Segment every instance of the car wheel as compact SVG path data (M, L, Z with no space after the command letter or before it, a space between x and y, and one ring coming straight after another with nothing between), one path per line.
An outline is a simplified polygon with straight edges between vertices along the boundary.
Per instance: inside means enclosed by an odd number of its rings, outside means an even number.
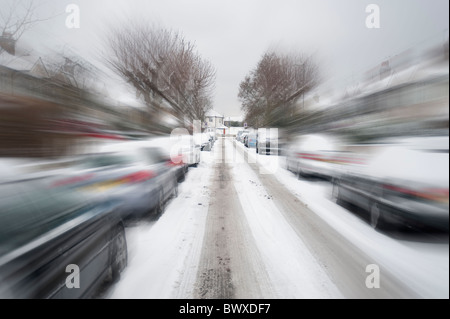
M297 165L295 173L298 179L302 179L301 178L303 175L301 171L300 165L297 163Z
M336 204L341 205L342 205L343 201L340 194L340 185L338 180L334 179L332 182L332 199Z
M306 178L307 179L311 177L311 173L308 173L304 171L301 167L300 163L298 163L297 166L297 173L298 179L304 178L304 179Z
M158 217L162 215L164 211L164 194L162 189L158 192L158 196L157 203L155 209L155 213Z
M181 168L181 173L178 179L178 182L184 182L185 180L186 172L184 168L182 170Z
M370 224L374 229L379 230L384 230L386 229L386 225L381 209L379 208L379 204L376 202L371 205L370 214Z
M115 231L115 235L113 240L112 255L112 265L111 263L112 282L116 282L120 279L120 275L127 265L128 258L127 247L125 232L123 225L118 225Z
M178 197L179 191L178 187L178 183L176 179L174 180L173 195L172 193L173 197L174 198Z

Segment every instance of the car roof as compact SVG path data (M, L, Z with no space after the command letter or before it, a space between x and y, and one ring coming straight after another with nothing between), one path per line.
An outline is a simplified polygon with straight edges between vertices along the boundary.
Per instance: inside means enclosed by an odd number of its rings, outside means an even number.
M369 162L368 170L369 174L378 178L384 178L413 181L418 183L437 184L447 188L449 184L449 152L448 137L442 136L440 137L413 137L390 139L391 143L382 148Z

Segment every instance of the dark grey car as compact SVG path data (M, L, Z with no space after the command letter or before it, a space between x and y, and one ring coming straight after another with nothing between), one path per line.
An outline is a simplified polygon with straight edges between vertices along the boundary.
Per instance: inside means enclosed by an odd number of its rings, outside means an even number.
M89 197L87 193L54 186L48 177L34 180L11 181L0 185L0 298L90 298L107 279L116 279L127 264L127 248L124 228L120 212L120 203L109 201L99 201Z

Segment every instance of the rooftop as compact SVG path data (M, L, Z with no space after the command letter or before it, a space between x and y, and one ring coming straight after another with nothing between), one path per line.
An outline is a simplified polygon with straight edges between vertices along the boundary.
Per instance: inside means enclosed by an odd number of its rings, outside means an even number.
M219 117L223 118L224 116L221 114L213 110L211 110L205 113L207 114L204 114L208 117Z

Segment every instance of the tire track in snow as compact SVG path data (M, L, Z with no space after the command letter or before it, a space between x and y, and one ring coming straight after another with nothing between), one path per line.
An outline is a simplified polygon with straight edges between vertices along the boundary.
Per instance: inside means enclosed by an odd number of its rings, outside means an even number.
M251 234L250 229L239 201L230 172L230 166L225 163L223 156L225 152L225 142L220 138L217 144L219 148L218 161L215 166L211 198L207 219L202 252L197 278L196 291L193 298L200 299L269 298L274 297L268 276Z

